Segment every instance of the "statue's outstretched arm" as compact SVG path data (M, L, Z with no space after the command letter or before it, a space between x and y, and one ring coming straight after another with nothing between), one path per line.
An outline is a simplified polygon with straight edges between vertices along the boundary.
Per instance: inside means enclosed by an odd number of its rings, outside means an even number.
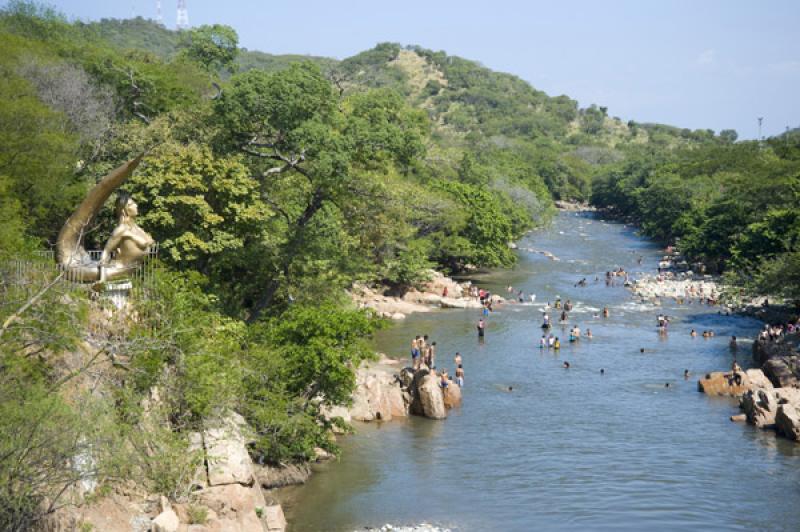
M121 228L117 228L112 234L106 244L102 253L100 260L100 264L108 264L111 258L112 253L118 248L124 237L124 230Z

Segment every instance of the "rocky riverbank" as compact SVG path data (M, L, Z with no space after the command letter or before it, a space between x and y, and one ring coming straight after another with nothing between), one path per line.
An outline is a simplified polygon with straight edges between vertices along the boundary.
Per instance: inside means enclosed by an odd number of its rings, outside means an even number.
M653 300L657 298L669 298L687 301L695 300L718 301L721 290L717 280L710 276L695 276L689 273L666 276L662 275L645 275L629 283L630 290L637 296L645 300Z
M554 203L557 209L564 211L571 212L595 211L598 209L586 202L575 202L563 200L556 200Z
M478 298L470 295L471 283L460 283L438 272L430 270L429 275L430 280L422 284L419 289L412 289L401 295L391 294L389 288L384 286L372 287L359 283L354 284L349 293L351 299L358 308L372 309L379 317L394 319L404 319L407 315L417 312L428 312L440 308L481 309L482 305ZM501 303L505 301L502 297L493 294L492 303Z
M415 415L436 419L443 419L447 417L447 410L460 406L462 400L460 387L453 380L445 390L439 384L439 377L435 371L423 365L416 371L409 367L398 369L400 362L382 356L380 361L363 365L356 373L356 388L353 394L353 404L349 407L339 406L326 410L325 415L329 418L339 417L348 423L355 421L389 421L394 418Z
M705 375L698 383L699 390L710 395L721 395L739 398L739 406L743 414L731 417L735 421L745 421L761 429L771 430L791 440L800 441L800 352L800 334L796 333L773 340L757 340L753 346L753 356L755 363L762 369L750 369L745 372L738 372L738 377L732 372L716 372Z

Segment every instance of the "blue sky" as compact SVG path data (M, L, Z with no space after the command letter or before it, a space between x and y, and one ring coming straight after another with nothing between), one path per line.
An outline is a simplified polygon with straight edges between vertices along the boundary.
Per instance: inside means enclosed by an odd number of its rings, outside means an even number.
M260 0L187 0L191 25L222 23L236 28L242 46L271 53L298 53L344 58L384 41L414 44L475 60L490 68L515 74L551 95L567 94L585 106L594 103L608 107L610 115L642 122L660 122L687 128L736 129L742 139L758 136L757 117L763 117L763 135L773 135L800 124L800 1L689 0L525 1L419 0L387 1ZM93 20L106 17L125 18L136 15L155 19L156 0L49 0L50 4L74 19ZM162 0L165 24L174 28L177 0Z

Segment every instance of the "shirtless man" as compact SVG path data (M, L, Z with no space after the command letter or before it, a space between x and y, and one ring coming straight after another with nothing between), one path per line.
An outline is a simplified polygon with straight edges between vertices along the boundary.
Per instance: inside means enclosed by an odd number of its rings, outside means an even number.
M459 352L457 352L454 358L454 363L458 366L462 364L462 358Z
M418 336L412 340L411 345L412 366L415 370L418 369L420 360L420 337Z
M464 383L464 372L463 367L460 363L459 365L458 363L455 375L456 377L456 382L458 383L459 387L463 387Z

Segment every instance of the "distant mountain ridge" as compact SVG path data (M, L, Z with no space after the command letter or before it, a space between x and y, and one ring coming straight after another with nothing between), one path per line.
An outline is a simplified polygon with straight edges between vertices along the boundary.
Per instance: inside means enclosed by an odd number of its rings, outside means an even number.
M716 139L713 131L684 129L662 124L638 123L609 116L607 108L593 104L580 109L577 101L565 95L549 96L516 75L494 71L474 61L417 46L386 42L342 60L324 57L292 54L271 54L266 52L241 49L237 61L240 72L255 69L271 72L284 69L294 62L309 61L319 66L343 93L372 88L385 88L397 91L412 105L427 112L432 121L433 135L430 157L442 161L441 170L446 175L454 168L468 166L475 174L472 180L490 182L485 174L499 162L503 173L528 182L527 174L536 173L554 198L589 199L591 177L596 167L624 160L626 151L650 145L670 149ZM122 50L144 50L165 59L175 56L179 51L180 33L150 20L136 18L124 20L108 19L82 24L85 30ZM528 183L532 189L537 190L535 183Z

